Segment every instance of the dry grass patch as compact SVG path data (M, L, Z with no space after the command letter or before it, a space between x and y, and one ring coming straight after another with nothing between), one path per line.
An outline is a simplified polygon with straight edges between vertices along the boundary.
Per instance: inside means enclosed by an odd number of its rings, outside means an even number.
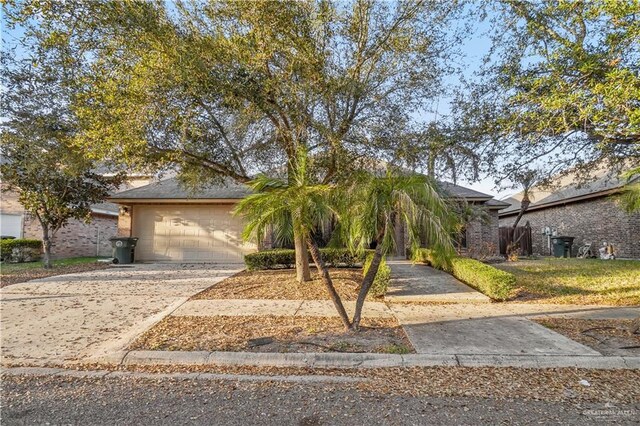
M79 257L77 258L62 259L53 261L53 269L44 269L42 261L34 262L10 264L4 262L0 266L0 288L9 285L53 276L85 272L109 268L109 264L105 262L97 262L97 258L91 257Z
M579 319L557 318L546 318L542 319L535 319L536 322L550 329L582 344L586 345L607 356L640 356L640 334L633 333L631 329L633 320L599 320Z
M191 299L266 299L289 300L328 300L327 292L316 270L312 268L312 281L304 283L297 283L294 269L278 270L245 271L228 278L196 295ZM363 277L361 269L349 268L331 268L330 273L337 291L344 301L352 301L357 299L358 289Z
M195 317L179 317L169 316L138 338L131 346L130 350L214 351L283 352L343 352L408 353L413 350L404 332L395 319L362 319L363 329L358 333L346 332L339 318L325 317L237 316Z
M565 259L546 258L535 260L522 260L512 263L508 262L492 265L498 268L515 274L518 293L517 301L537 303L568 304L589 304L627 306L640 305L640 261L632 260Z

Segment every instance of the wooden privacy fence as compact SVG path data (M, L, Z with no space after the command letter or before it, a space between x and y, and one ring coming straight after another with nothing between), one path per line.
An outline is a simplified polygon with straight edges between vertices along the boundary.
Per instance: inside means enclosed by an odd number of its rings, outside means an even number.
M532 241L531 226L519 226L514 230L512 227L499 227L499 245L501 255L507 255L507 248L510 243L514 241L513 236L515 230L515 242L518 241L517 246L519 247L518 254L522 256L527 256L532 254Z

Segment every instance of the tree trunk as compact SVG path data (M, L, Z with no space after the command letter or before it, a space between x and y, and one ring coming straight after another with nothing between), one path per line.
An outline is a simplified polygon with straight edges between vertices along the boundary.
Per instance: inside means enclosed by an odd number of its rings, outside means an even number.
M378 241L371 264L363 280L357 299L351 329L358 332L361 319L361 315L365 299L374 281L383 257L382 248L382 244Z
M309 239L307 242L309 250L318 270L321 275L322 280L329 293L329 294L334 305L337 310L346 330L351 330L351 325L349 319L340 297L335 288L332 281L328 270L325 264L321 254L316 244L313 240Z
M43 226L43 245L44 259L43 261L45 269L52 269L51 256L51 248L52 244L51 239L48 228L49 227Z
M311 277L309 263L309 254L306 246L304 237L295 232L294 239L295 256L296 268L296 278L299 283L311 281Z

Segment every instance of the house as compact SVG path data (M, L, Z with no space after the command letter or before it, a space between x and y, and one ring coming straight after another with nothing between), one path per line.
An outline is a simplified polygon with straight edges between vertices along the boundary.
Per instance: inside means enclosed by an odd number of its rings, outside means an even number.
M239 184L213 185L191 193L179 184L178 179L172 178L114 194L109 200L120 205L118 232L119 236L131 236L139 238L135 252L136 261L199 262L213 262L242 263L245 254L257 250L256 245L242 241L241 237L243 224L241 219L230 214L234 206L250 193L247 187ZM445 183L442 188L454 199L464 200L486 211L486 220L474 220L466 226L464 238L460 239L462 251L474 256L498 256L498 210L508 205L485 194L453 184ZM404 232L400 229L397 236L398 255L404 255L406 247ZM263 247L270 247L268 240Z
M112 247L109 239L117 234L118 226L118 206L110 202L91 205L91 222L87 223L77 220L70 220L67 225L58 231L52 241L52 254L55 259L74 257L112 256ZM42 229L37 219L26 211L18 200L18 194L12 191L2 191L0 209L0 235L18 238L35 239L42 239ZM132 176L120 189L132 188L150 183L150 177L145 175Z
M618 201L619 195L627 182L616 173L604 170L599 170L593 173L593 179L583 184L577 183L573 174L554 179L548 187L532 187L530 198L531 204L518 225L529 223L532 229L532 249L534 254L550 255L549 236L544 234L545 228L558 235L575 237L571 255L576 255L578 248L586 243L592 243L596 253L598 248L605 242L613 245L619 258L640 258L640 212L630 214L621 209ZM499 222L501 227L512 226L520 210L520 204L523 194L519 193L502 201L509 202L509 207L499 211Z

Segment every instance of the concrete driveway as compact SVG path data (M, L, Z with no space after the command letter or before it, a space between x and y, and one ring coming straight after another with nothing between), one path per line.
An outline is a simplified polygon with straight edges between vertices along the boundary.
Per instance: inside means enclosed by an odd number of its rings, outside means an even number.
M241 270L241 265L155 264L113 267L108 269L68 275L56 276L8 286L0 290L0 340L2 352L0 358L2 364L19 363L42 365L79 361L123 349L133 338L176 309L194 294Z

